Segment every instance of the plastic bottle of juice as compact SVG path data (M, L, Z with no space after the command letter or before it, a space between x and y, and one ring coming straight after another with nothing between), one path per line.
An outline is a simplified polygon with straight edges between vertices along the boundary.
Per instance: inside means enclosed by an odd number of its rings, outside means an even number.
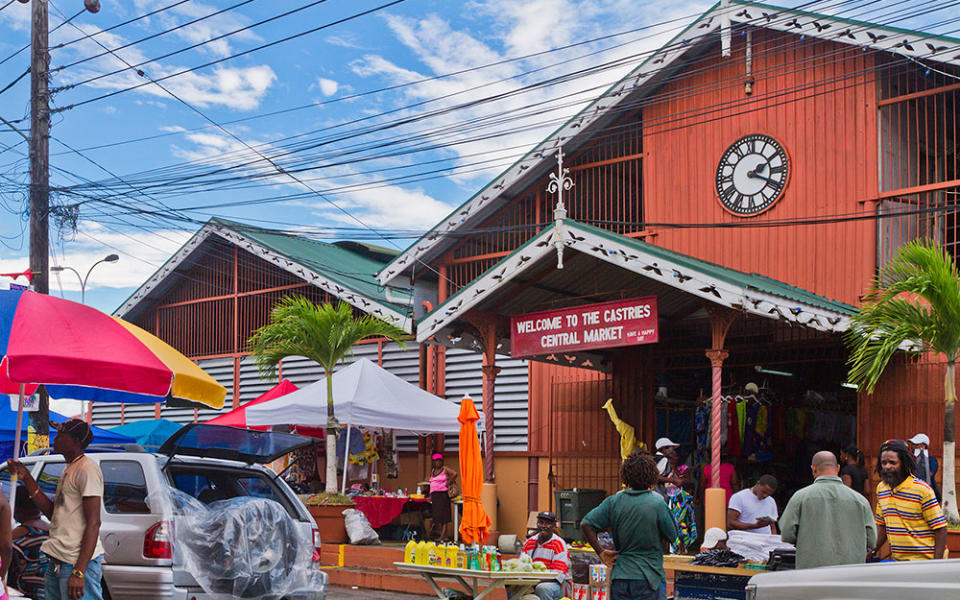
M427 543L421 540L417 545L415 555L415 563L419 565L428 565Z
M404 549L403 563L414 563L416 556L417 543L413 539L409 540Z

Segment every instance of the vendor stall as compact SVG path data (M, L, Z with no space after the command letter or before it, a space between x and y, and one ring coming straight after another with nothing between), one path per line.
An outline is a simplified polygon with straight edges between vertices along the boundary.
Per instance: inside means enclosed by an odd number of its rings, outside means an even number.
M435 580L442 579L451 579L457 581L474 600L481 600L497 590L507 586L521 588L514 593L520 598L531 590L539 583L556 579L559 573L552 571L520 572L490 571L483 571L413 564L395 561L394 565L398 570L417 574L424 578L435 592L440 600L444 600L448 597Z
M429 501L425 498L374 496L359 495L353 498L356 509L364 513L373 528L380 528L390 523L396 518L410 505L418 505L417 508L426 506Z
M673 571L673 600L745 600L745 586L751 577L766 568L761 565L752 566L721 567L691 564L691 556L664 556L664 570Z

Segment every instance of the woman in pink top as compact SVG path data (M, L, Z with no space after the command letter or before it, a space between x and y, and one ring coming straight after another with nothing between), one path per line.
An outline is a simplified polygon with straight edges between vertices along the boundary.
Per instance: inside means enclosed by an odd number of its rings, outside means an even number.
M431 531L431 539L438 541L444 539L445 525L451 521L451 497L458 495L456 479L458 475L456 471L448 467L444 466L442 454L437 453L432 455L431 477L429 481L430 491L432 524Z
M726 501L728 504L735 488L739 487L739 482L736 474L734 465L723 461L720 465L720 479L719 483L720 487L724 489L726 494ZM704 489L711 487L712 483L711 476L712 475L711 464L707 463L703 468L704 479L701 488Z

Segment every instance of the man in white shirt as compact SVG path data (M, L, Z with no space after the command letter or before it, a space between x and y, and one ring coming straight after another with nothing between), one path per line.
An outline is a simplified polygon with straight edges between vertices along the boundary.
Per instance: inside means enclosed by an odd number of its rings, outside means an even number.
M771 475L762 475L752 488L742 490L732 495L728 504L727 519L727 530L740 530L752 533L766 534L776 533L774 526L778 517L778 511L776 503L772 496L777 487L777 480Z

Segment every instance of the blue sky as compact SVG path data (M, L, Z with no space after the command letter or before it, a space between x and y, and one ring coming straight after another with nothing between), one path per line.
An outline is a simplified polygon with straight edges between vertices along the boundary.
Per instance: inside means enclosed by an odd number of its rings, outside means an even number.
M165 58L157 58L311 3L261 0L235 1L103 0L100 14L81 14L52 33L52 80L54 113L51 145L52 185L67 189L52 195L56 206L79 205L77 227L52 228L52 263L74 267L82 273L99 258L116 251L121 261L97 267L88 283L87 302L110 312L206 219L213 215L335 239L363 236L384 246L406 247L409 239L379 240L340 209L344 209L373 230L389 234L424 231L591 98L630 69L635 60L581 78L426 117L428 113L522 88L579 69L633 56L662 44L712 3L686 0L487 0L459 1L409 0L377 10L387 2L328 0L288 16ZM26 269L26 148L17 134L0 127L0 272ZM823 10L910 27L950 18L949 9L922 19L907 20L910 2L833 0L816 3ZM205 118L153 83L69 109L86 100L146 82L124 63L139 64L149 78L161 78L370 10L367 14L276 45L164 80L163 86L235 136L209 125ZM0 11L0 61L29 42L29 6L16 2ZM0 94L0 116L15 121L27 116L29 77ZM228 189L209 190L214 184L173 186L171 182L189 175L240 164ZM51 29L82 9L82 0L55 0L51 7ZM0 64L0 89L28 67L27 51ZM79 285L72 273L51 276L51 292L79 300ZM244 142L292 170L307 186L275 173ZM170 9L107 32L101 31L131 18L172 5ZM172 32L108 53L85 35L114 50L171 28ZM290 142L325 142L294 152ZM188 26L181 25L220 10L224 13ZM143 216L142 210L162 210L165 216ZM937 27L940 32L956 31L955 23ZM478 120L488 120L484 129L467 127ZM75 187L84 179L103 185ZM493 120L503 114L515 116L507 122ZM396 140L387 151L372 148ZM271 116L265 113L306 106ZM524 118L514 115L530 106Z

